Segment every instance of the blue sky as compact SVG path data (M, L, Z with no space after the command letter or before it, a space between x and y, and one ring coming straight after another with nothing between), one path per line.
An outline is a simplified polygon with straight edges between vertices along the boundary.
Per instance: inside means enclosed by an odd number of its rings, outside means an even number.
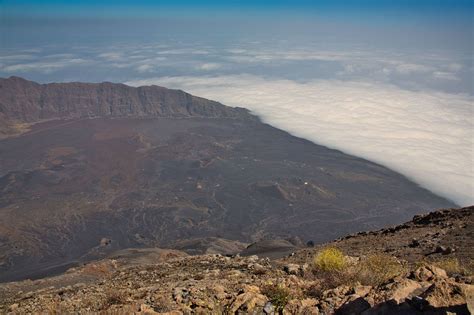
M111 6L116 5L123 5L136 6L140 5L151 6L194 6L217 7L249 6L254 7L300 6L311 7L331 6L338 7L356 6L371 7L408 7L412 8L427 7L450 7L455 6L472 7L472 1L466 0L419 0L415 1L411 0L229 0L225 1L219 0L202 0L198 1L192 0L99 0L2 0L2 3L9 6L16 5L35 5L39 4L46 5L79 5L86 6L107 5Z
M111 81L137 85L155 84L180 89L234 106L247 107L267 122L301 137L386 165L439 194L464 205L474 203L474 124L473 1L459 0L403 0L317 1L303 0L269 1L256 0L238 1L186 1L116 0L104 1L0 0L0 78L15 75L40 82L84 81L91 82Z
M275 11L312 12L329 12L345 14L349 11L362 13L371 11L388 12L398 12L443 15L454 12L465 14L473 9L473 2L469 0L374 0L250 0L217 1L213 0L196 1L184 0L175 1L169 0L104 0L100 1L88 0L72 0L68 1L50 0L2 0L0 4L5 15L80 16L121 16L150 15L159 14L159 11L168 11L179 10L189 12L194 11L203 12L239 10Z

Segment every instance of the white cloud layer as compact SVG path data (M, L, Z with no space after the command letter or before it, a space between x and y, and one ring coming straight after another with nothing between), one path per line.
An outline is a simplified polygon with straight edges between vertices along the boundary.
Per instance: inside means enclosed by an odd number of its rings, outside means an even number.
M81 65L89 63L89 61L84 59L78 58L74 58L70 59L66 59L54 61L34 62L29 63L17 64L5 66L0 69L1 70L8 73L12 73L19 72L17 73L29 72L33 72L35 71L47 74L58 70L67 67Z
M217 63L204 63L197 66L196 67L197 70L208 71L216 70L221 68L222 66L221 64Z
M387 84L352 82L333 80L317 80L304 83L281 79L267 79L252 75L233 75L212 77L169 77L131 81L126 83L134 86L154 84L183 89L197 95L220 101L224 104L249 108L266 122L285 130L297 136L371 160L387 166L407 176L423 186L462 205L474 204L474 127L473 98L467 95L442 93L431 91L409 91ZM403 71L426 70L411 66L404 66Z

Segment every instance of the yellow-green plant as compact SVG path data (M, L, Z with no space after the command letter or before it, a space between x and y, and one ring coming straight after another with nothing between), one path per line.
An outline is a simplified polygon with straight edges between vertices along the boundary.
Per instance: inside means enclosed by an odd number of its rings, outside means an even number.
M318 252L314 258L314 264L316 269L327 272L338 272L343 270L347 265L347 260L345 256L339 249L332 247L328 247Z
M454 258L443 258L436 261L433 264L438 267L445 270L449 276L450 276L457 274L469 276L471 273L469 269L462 266L457 258L453 257Z
M361 283L365 285L369 285L376 286L381 284L393 278L406 272L406 267L399 262L397 258L391 256L386 254L373 254L361 259L357 264L355 269L356 273L355 275L357 280Z

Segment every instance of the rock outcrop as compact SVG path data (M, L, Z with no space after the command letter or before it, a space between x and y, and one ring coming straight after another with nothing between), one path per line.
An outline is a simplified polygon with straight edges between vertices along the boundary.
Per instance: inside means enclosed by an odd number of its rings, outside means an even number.
M228 107L217 102L194 96L179 90L173 90L157 86L130 87L126 85L107 82L101 83L81 83L77 82L63 83L40 84L18 77L0 78L0 127L0 132L11 132L5 125L16 123L31 123L43 120L62 118L125 117L189 117L252 118L245 109Z

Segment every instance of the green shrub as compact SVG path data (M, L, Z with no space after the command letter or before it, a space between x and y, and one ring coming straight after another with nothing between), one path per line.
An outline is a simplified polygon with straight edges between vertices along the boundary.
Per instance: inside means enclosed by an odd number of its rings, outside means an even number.
M261 290L262 294L266 295L274 306L276 311L280 313L281 313L288 302L291 298L291 296L289 290L285 287L282 285L271 284L264 286Z
M343 270L347 266L347 262L346 258L342 252L338 249L333 247L328 247L318 252L314 258L314 264L316 269L327 272L339 272Z

